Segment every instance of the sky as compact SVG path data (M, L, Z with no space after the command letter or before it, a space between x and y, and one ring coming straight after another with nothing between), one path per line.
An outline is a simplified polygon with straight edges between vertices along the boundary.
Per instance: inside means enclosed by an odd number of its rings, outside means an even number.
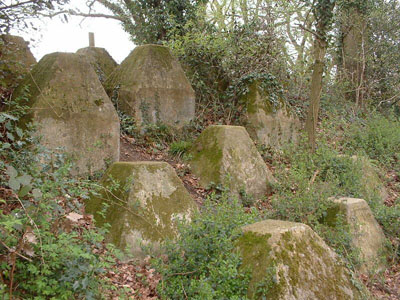
M94 32L95 36L95 45L106 49L115 60L119 63L126 57L135 46L130 40L128 34L122 30L120 23L116 20L101 18L93 18L69 17L68 24L59 17L54 17L53 19L43 18L42 20L34 21L35 25L39 27L38 31L32 30L28 32L12 32L10 33L22 36L25 40L30 42L30 47L33 54L38 61L45 55L54 52L75 52L79 49L89 46L88 32ZM83 10L85 9L84 0L71 0L70 2ZM110 13L104 8L98 7L97 11L105 13Z

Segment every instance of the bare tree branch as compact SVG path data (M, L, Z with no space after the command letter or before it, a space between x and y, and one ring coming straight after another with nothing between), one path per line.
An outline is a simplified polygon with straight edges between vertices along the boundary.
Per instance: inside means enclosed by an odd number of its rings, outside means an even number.
M104 14L98 13L85 13L72 10L62 10L64 11L59 11L55 13L49 14L41 14L42 16L49 17L51 18L61 14L68 14L73 16L90 17L101 18L114 19L120 21L124 21L124 19L120 17L113 15Z

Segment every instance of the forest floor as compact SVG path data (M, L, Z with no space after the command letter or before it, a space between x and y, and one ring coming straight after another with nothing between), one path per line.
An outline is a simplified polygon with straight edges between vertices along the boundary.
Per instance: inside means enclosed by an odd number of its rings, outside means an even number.
M136 261L124 262L117 260L117 265L102 276L108 278L113 287L113 290L106 291L106 298L111 299L121 299L121 291L125 295L126 299L141 299L145 300L154 299L159 299L157 292L157 286L162 279L152 266L150 262L150 256L141 261ZM190 173L189 167L182 159L170 155L167 147L159 151L154 145L142 143L138 143L131 137L123 136L121 139L120 161L166 161L172 166L197 204L201 206L204 200L210 192L199 185L198 178ZM400 263L390 262L390 267L381 273L372 275L368 274L360 274L359 278L367 287L375 299L400 300ZM84 206L81 207L81 215L76 214L77 218L71 219L75 224L71 227L79 231L81 227L94 227L93 216L84 214ZM400 181L396 174L388 173L387 176L391 177L386 187L390 196L386 201L388 206L400 195L395 183ZM16 204L11 202L7 204L4 203L0 204L0 208L5 213L12 211ZM0 188L0 198L6 199L10 197L11 190ZM268 199L264 203L257 202L257 206L268 210ZM82 198L77 200L83 204ZM66 203L68 199L64 199Z
M132 137L122 136L121 141L120 161L165 161L171 164L198 205L200 206L209 192L199 185L198 178L191 173L187 165L178 157L173 157L168 153L168 149L158 150L150 145L138 145ZM106 275L118 289L124 289L129 297L133 299L158 299L156 287L161 278L151 266L149 258L139 262L131 262L125 263L119 262L116 270L111 271ZM400 263L392 263L390 267L381 273L372 275L364 274L359 275L360 280L365 284L375 299L396 300L400 300ZM390 196L386 201L389 206L399 195L393 184L393 180L391 180L386 187ZM263 207L268 207L268 203L257 203ZM396 176L390 173L386 176ZM395 181L400 181L400 178L395 178ZM114 299L118 299L115 293Z

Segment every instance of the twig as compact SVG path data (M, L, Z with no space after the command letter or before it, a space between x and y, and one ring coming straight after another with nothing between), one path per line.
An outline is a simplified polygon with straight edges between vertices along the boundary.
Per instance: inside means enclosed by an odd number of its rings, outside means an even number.
M312 30L307 28L301 24L297 24L297 26L298 26L302 29L312 34L317 37L317 38L321 40L325 40L325 38L323 37L315 31Z
M316 170L311 179L309 183L309 185L308 190L309 190L311 186L314 182L316 178L319 173L319 170Z
M12 249L7 246L4 242L0 240L0 242L9 252L14 253L24 259L30 262L32 262L32 259L29 258L23 255L15 250Z
M32 224L33 224L37 231L37 234L39 239L41 255L41 260L43 264L45 264L43 252L43 246L41 237L39 229L37 225L31 217L27 211L24 205L17 195L16 197L24 211L27 216L30 220Z

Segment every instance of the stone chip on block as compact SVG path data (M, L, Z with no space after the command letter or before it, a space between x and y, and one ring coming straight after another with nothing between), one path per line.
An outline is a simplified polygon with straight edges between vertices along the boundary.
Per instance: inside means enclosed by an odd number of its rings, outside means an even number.
M353 284L349 272L337 256L313 230L305 224L274 220L267 220L242 227L243 234L237 241L238 251L242 258L242 268L249 270L251 274L251 279L248 291L248 298L253 299L276 299L289 300L312 299L361 299L361 293Z
M142 246L151 246L156 252L160 242L167 238L173 239L176 235L176 220L183 219L189 221L197 206L171 166L165 162L116 162L108 169L101 181L103 189L99 196L92 197L86 204L86 212L93 214L95 218L97 226L103 226L106 222L111 225L107 240L122 250L128 249L136 258L143 257ZM102 209L104 203L110 205L104 217L99 213Z
M217 184L222 184L230 189L234 194L238 195L243 191L252 196L257 197L261 197L270 191L270 183L276 182L256 148L245 128L240 126L213 125L204 130L195 142L190 152L190 165L194 174L200 178L200 182L205 188L212 183Z
M64 151L74 159L76 165L72 173L79 174L89 173L102 169L106 161L110 162L117 161L119 157L119 119L115 109L107 95L91 65L79 55L71 53L53 53L44 56L31 72L18 87L14 94L15 98L22 95L25 87L29 86L29 108L27 116L21 120L21 126L31 121L37 125L37 135L41 137L41 143L50 150L59 151Z
M152 124L161 123L179 128L188 123L194 118L195 108L195 94L179 62L171 54L168 48L160 45L143 45L135 48L130 54L113 73L105 83L106 89L110 96L114 98L119 108L124 112L134 118L137 126L141 127L148 124Z

